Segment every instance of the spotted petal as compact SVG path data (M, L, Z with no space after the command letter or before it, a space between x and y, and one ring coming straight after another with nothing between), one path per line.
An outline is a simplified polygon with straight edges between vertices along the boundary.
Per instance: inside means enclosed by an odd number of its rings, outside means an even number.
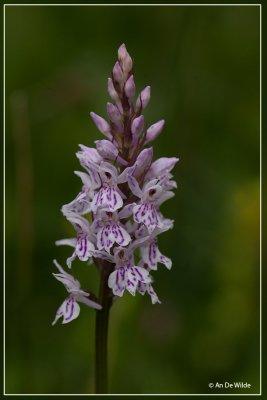
M165 256L161 253L159 251L159 261L157 261L165 265L167 269L171 269L172 265L172 260L169 258Z
M134 295L137 288L138 282L148 283L152 280L151 279L149 275L149 272L143 268L139 267L128 267L127 270L127 276L126 287L129 292L133 295Z
M91 256L94 249L94 245L89 241L89 238L87 234L85 233L81 233L83 234L79 234L77 238L76 249L76 254L78 258L82 261L87 261Z
M78 304L73 296L71 296L64 300L64 301L57 311L55 318L52 324L53 325L56 323L59 318L63 317L62 325L63 324L65 324L77 318L80 312L80 308Z
M140 250L143 264L147 264L147 265L150 269L155 270L157 269L158 255L158 248L154 240L146 245L141 247Z
M139 205L136 205L133 209L133 214L135 222L139 223L143 223L147 228L149 233L152 233L154 229L158 226L161 226L161 223L160 218L155 207L153 203L148 202L144 202Z
M131 238L127 231L118 223L114 222L108 222L104 227L100 229L97 235L97 246L99 250L105 249L109 253L111 248L115 242L119 245L122 246L127 246L131 240Z
M161 302L158 297L151 284L145 284L141 282L140 282L138 286L138 292L142 294L143 296L146 292L150 295L152 303L153 304L159 303L160 304Z
M109 211L113 212L122 207L123 203L122 197L121 196L115 188L110 186L103 186L94 196L91 206L91 210L95 213L99 207L103 210Z
M129 266L131 267L125 266L127 267L121 267L116 270L110 274L108 284L112 290L114 295L122 296L126 288L129 292L134 296L139 282L150 283L151 279L148 272L144 268L133 266Z
M108 284L109 288L111 288L113 292L114 295L121 297L123 294L125 290L126 284L125 285L126 277L126 269L122 267L114 271L109 275Z
M141 255L142 259L142 265L146 264L149 268L149 269L156 270L157 268L157 264L160 263L165 264L166 268L170 269L172 265L172 261L167 257L165 256L159 251L156 240L151 240L153 241L150 241L140 248Z

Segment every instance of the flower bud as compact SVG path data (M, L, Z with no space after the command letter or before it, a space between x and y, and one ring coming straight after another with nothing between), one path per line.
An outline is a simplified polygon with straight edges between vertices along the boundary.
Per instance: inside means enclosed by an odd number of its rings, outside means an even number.
M132 99L134 97L135 93L135 87L134 78L132 74L129 79L126 82L124 89L125 93L128 98L128 99Z
M153 149L151 146L150 148L146 148L142 150L137 158L135 163L134 166L134 171L133 175L137 178L150 166L153 156Z
M125 44L123 44L119 47L118 52L118 58L122 67L122 70L124 73L126 77L132 69L132 64L133 66L132 60L128 52L127 51Z
M118 59L121 61L126 57L128 53L126 47L124 43L119 47L118 52Z
M128 162L127 162L118 155L118 150L114 144L111 141L107 140L103 139L105 140L99 140L95 141L97 150L100 155L104 158L111 160L115 160L122 165L127 166L128 164Z
M104 158L112 159L113 160L117 157L118 153L118 150L112 142L104 139L105 140L96 140L95 142L98 153Z
M164 126L165 122L164 120L161 120L156 123L150 126L147 131L146 134L146 143L147 143L154 140L162 131Z
M144 117L141 115L133 120L131 127L132 137L132 147L135 148L138 143L138 139L143 129L144 125Z
M134 137L138 136L142 131L144 126L144 116L142 115L133 120L131 127L131 131Z
M111 121L115 123L119 121L121 121L121 115L118 109L115 105L111 103L107 103L107 112Z
M93 112L90 112L90 115L97 128L98 128L100 132L104 134L104 135L110 139L112 139L112 136L110 132L110 127L106 120Z
M110 120L113 124L113 128L114 126L113 132L114 130L114 129L118 132L123 133L124 129L124 126L122 121L122 117L118 107L111 103L107 103L107 112L109 116Z
M113 77L115 81L121 85L123 83L124 79L123 72L121 67L118 61L117 61L114 66L113 71Z
M117 103L119 101L119 97L118 94L115 89L111 78L108 78L108 92L112 100L113 100Z
M136 104L136 109L138 112L141 108L143 110L147 105L149 103L150 97L150 86L146 86L141 92L137 99Z

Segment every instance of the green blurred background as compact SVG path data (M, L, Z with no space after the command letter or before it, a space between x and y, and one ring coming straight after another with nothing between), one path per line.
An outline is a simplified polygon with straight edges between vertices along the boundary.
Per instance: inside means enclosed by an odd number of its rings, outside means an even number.
M247 393L259 393L259 7L7 7L6 12L6 393L92 393L94 374L94 311L81 307L80 317L69 325L50 326L57 308L64 299L65 291L52 276L52 259L56 258L63 263L71 249L54 247L55 239L71 236L73 232L60 213L61 205L73 199L80 187L79 179L72 174L80 167L75 156L79 142L91 146L100 136L87 116L92 109L103 116L107 99L106 82L116 58L116 49L124 41L135 62L135 75L138 91L147 84L152 85L152 100L145 114L148 124L165 117L166 129L154 144L156 156L180 156L181 160L175 171L178 187L176 197L164 205L165 214L176 221L175 228L159 238L162 252L173 259L173 268L170 273L163 267L154 274L155 286L163 305L152 306L148 297L126 295L114 305L111 315L109 349L110 389L111 393L214 393L208 389L208 382L246 381L253 386ZM73 272L87 288L97 291L98 277L94 269L76 261L73 266Z

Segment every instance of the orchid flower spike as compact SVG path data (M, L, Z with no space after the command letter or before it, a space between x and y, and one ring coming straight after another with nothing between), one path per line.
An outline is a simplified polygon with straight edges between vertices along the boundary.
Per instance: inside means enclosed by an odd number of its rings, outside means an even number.
M83 171L74 171L81 182L81 188L73 201L62 206L62 214L73 226L75 233L73 237L56 241L56 245L66 245L72 247L72 253L65 262L69 268L78 261L88 264L94 263L101 272L106 271L106 292L110 299L121 298L127 292L134 296L138 293L142 295L149 294L152 304L161 303L152 285L154 281L153 275L162 263L170 271L173 262L159 250L158 236L173 228L174 222L163 215L161 205L174 196L174 190L177 186L173 176L173 170L179 159L175 157L162 157L153 161L153 148L151 144L163 130L165 123L163 119L151 125L146 123L143 112L148 105L151 95L150 86L146 86L140 93L136 95L135 77L133 73L133 61L124 43L118 48L118 56L108 81L108 93L111 99L106 106L107 114L104 118L93 112L90 115L95 126L104 136L95 141L95 148L82 145L76 154ZM53 261L59 272L52 275L66 287L68 295L58 310L53 325L61 316L63 324L74 320L79 315L80 309L79 302L97 310L101 310L102 299L89 292L82 290L79 282L55 261ZM91 267L87 267L89 273Z

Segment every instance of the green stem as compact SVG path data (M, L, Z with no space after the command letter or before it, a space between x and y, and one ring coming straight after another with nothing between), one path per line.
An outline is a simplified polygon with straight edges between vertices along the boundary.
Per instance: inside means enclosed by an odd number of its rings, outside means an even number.
M102 306L101 310L96 312L95 337L95 393L99 394L103 394L108 393L108 330L109 314L110 308L112 304L112 297L111 292L108 286L108 277L111 271L110 270L111 265L105 265L109 263L105 263L100 266L101 272L100 283L99 296L99 300Z

